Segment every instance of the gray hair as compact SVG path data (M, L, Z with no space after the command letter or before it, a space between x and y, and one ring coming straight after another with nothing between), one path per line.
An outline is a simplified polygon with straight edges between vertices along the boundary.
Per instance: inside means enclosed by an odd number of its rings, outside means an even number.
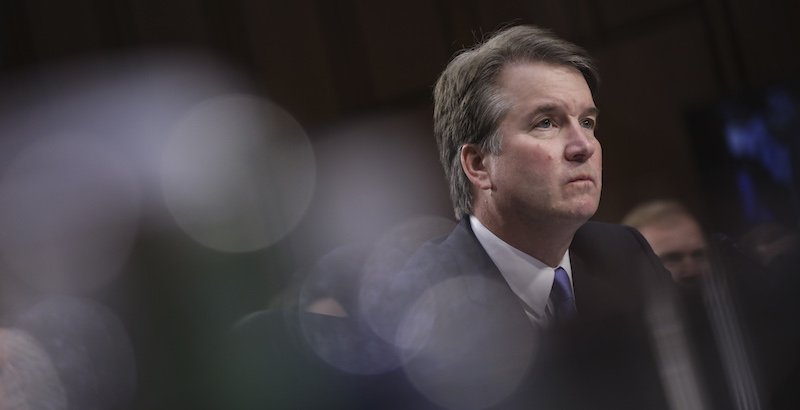
M695 219L689 211L680 202L669 199L658 199L642 203L636 206L627 213L622 219L621 224L630 226L639 230L647 226L671 227L680 223L686 218Z
M461 166L460 151L465 144L477 144L481 152L499 155L502 137L496 126L511 107L511 103L503 98L498 82L499 74L505 66L520 62L543 62L577 68L582 74L593 94L599 84L599 77L593 60L585 50L569 42L556 37L551 31L533 26L513 26L496 33L483 42L456 55L451 61L437 80L434 90L434 131L442 164L448 181L456 219L461 219L472 212L473 197L470 184Z

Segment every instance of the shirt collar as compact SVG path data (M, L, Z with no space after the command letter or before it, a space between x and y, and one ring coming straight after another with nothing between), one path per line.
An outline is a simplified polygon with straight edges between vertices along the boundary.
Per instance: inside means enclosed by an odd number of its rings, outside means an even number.
M547 307L555 275L555 269L510 245L498 237L482 224L474 215L470 215L470 222L473 230L478 240L497 267L513 291L530 309L534 320L545 320L545 311ZM569 249L561 259L559 266L565 269L572 284L572 275L569 254Z

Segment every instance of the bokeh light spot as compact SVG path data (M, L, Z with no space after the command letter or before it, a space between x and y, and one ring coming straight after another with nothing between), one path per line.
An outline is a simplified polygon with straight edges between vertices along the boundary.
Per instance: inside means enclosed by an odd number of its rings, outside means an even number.
M311 145L303 129L291 115L276 105L262 98L241 94L234 94L212 98L192 108L179 122L169 137L164 153L162 165L162 190L168 207L179 226L194 239L204 245L219 251L236 252L254 251L273 244L291 232L306 211L312 196L315 180L314 156Z
M116 276L127 258L139 222L141 209L141 190L132 168L112 146L94 138L72 134L66 134L42 139L30 145L13 159L4 173L0 186L0 250L4 267L40 290L64 292L87 292L97 289Z

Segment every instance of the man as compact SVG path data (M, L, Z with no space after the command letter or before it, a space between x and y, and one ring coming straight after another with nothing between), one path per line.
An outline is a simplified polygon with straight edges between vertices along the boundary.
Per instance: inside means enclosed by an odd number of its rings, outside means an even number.
M534 321L547 322L553 312L546 305L557 267L563 267L573 283L569 249L577 232L595 212L599 204L602 182L602 151L595 134L598 112L592 97L599 80L593 62L585 51L538 28L519 26L502 32L480 46L457 56L442 74L435 88L434 127L440 154L449 182L456 218L463 220L456 234L466 229L486 251L514 289L517 280L515 272L505 268L501 253L510 252L534 267L536 290L532 295L513 289L531 307ZM586 230L600 229L615 233L622 232L639 244L639 235L618 227L591 225Z
M519 26L503 30L481 44L456 56L438 79L434 92L434 129L459 224L449 235L428 242L418 249L400 272L382 276L366 270L360 282L358 310L344 319L301 312L284 339L329 347L337 360L355 357L381 365L396 362L401 370L353 378L354 371L328 373L312 365L273 367L313 369L292 380L317 387L328 408L499 409L666 409L681 389L664 389L649 341L654 334L644 313L662 285L672 285L669 274L641 236L631 227L586 222L598 208L601 188L601 147L595 135L598 112L592 95L599 81L593 62L585 51L537 27ZM239 327L238 333L262 349L277 338L248 336L250 331L261 334L286 318L272 315ZM312 408L286 402L312 398L305 388L279 407ZM279 349L268 355L268 362L281 363L291 355ZM360 336L360 343L339 343L343 334ZM286 378L247 376L246 381L276 380L283 383ZM253 389L248 392L273 391L280 395L290 389ZM245 354L241 363L262 363ZM249 374L260 375L267 366L260 365ZM314 357L302 350L294 357ZM334 380L345 387L331 390ZM369 325L369 332L362 332L361 322ZM231 349L239 355L252 349Z
M391 310L398 313L397 345L402 349L406 374L423 396L445 408L510 407L535 404L537 408L663 408L666 399L657 375L643 315L645 300L670 277L639 233L629 227L587 222L598 208L602 183L602 149L595 134L599 112L592 95L600 81L591 58L584 50L536 27L518 26L501 31L483 43L454 57L437 81L434 92L434 130L459 225L448 236L426 243L412 258L391 288L409 298ZM397 301L403 298L383 297L385 301Z
M656 200L641 204L632 209L623 219L622 224L634 227L642 234L670 272L672 277L675 282L686 287L696 288L701 278L711 272L707 256L707 246L700 225L690 213L677 201Z

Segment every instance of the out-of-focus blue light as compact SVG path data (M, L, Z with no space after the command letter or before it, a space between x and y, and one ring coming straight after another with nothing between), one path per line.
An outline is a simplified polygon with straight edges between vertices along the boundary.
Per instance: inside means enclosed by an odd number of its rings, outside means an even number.
M791 184L792 167L788 148L779 142L770 134L765 120L761 117L752 117L745 123L728 123L725 132L726 141L729 151L734 158L743 159L750 159L756 161L766 169L775 181L784 184Z
M739 169L736 178L741 202L746 219L750 223L755 223L774 220L773 216L769 210L758 197L755 184L747 171Z

